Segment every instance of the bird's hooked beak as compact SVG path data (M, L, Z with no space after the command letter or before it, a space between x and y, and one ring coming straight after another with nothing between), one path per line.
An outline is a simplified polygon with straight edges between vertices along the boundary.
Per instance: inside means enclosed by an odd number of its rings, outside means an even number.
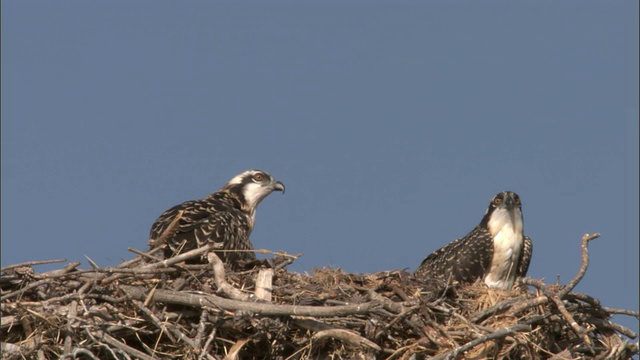
M513 209L515 206L515 201L514 194L510 192L506 192L503 201L504 207L508 208L509 209Z
M284 195L285 190L285 186L282 182L278 181L277 181L272 185L273 191L282 191Z
M518 209L518 205L516 204L515 197L515 193L511 192L506 192L502 203L502 207L504 207L508 212L510 218L512 222L516 222L516 217L517 217L522 215L516 215L521 212Z

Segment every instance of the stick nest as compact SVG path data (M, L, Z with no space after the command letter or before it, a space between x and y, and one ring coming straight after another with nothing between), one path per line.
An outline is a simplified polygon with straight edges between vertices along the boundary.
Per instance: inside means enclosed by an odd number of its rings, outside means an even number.
M33 267L46 262L33 262L3 267L0 279L2 312L1 327L3 359L334 359L477 359L494 358L517 359L628 359L639 352L636 333L611 321L611 315L622 314L638 318L638 312L603 307L597 299L570 291L584 274L588 260L586 242L583 237L583 270L567 285L546 285L541 280L521 279L512 291L489 289L482 285L452 284L433 279L415 279L404 270L362 274L350 274L335 268L314 269L310 275L285 270L295 257L280 253L260 263L249 264L244 272L225 269L215 254L209 253L206 264L186 265L182 259L200 259L208 250L201 248L168 260L156 259L152 250L113 268L101 268L90 261L92 269L78 270L79 262L70 263L58 270L38 274Z

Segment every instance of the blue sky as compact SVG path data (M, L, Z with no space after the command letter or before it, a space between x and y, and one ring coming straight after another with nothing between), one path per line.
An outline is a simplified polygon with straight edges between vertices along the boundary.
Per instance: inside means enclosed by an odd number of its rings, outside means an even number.
M156 1L2 1L2 264L61 258L85 261L85 254L104 267L135 256L126 247L146 249L149 227L162 211L182 201L203 197L246 168L265 169L288 186L286 195L273 194L260 205L252 238L255 247L305 254L289 268L300 272L329 265L360 273L402 268L415 269L425 256L475 227L494 193L513 189L522 197L526 233L534 239L534 255L529 273L532 277L567 283L580 266L580 238L584 232L603 234L590 245L591 263L586 276L576 289L601 299L606 306L638 309L639 274L638 191L638 1L487 2L358 1L184 2ZM638 330L637 320L617 317L622 324Z

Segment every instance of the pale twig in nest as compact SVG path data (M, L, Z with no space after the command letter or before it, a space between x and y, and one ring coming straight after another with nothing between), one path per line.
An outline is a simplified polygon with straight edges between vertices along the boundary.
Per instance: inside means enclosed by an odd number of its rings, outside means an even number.
M208 261L212 266L214 275L214 279L219 292L223 294L228 298L240 301L255 301L257 298L252 294L247 294L235 288L228 283L225 278L225 273L224 264L220 258L212 251L207 254Z
M15 264L4 267L0 269L1 273L11 269L22 267L29 267L37 265L49 264L56 263L65 262L68 260L64 259L59 259L55 260L32 261L16 264Z

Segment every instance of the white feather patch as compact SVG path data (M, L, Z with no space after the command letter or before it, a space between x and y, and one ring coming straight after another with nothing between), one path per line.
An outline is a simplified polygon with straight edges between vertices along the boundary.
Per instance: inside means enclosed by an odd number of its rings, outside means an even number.
M240 184L242 183L244 179L255 174L257 172L254 170L247 170L232 178L227 184L227 185Z
M524 241L523 230L523 220L521 211L517 208L510 211L503 208L499 208L494 210L488 225L489 230L493 238L494 251L489 271L486 273L484 281L488 286L494 288L509 289L513 286L516 276L517 262L521 253Z
M249 183L244 186L243 190L243 194L247 203L251 209L255 209L257 206L266 196L270 194L272 190L270 188L258 183Z

